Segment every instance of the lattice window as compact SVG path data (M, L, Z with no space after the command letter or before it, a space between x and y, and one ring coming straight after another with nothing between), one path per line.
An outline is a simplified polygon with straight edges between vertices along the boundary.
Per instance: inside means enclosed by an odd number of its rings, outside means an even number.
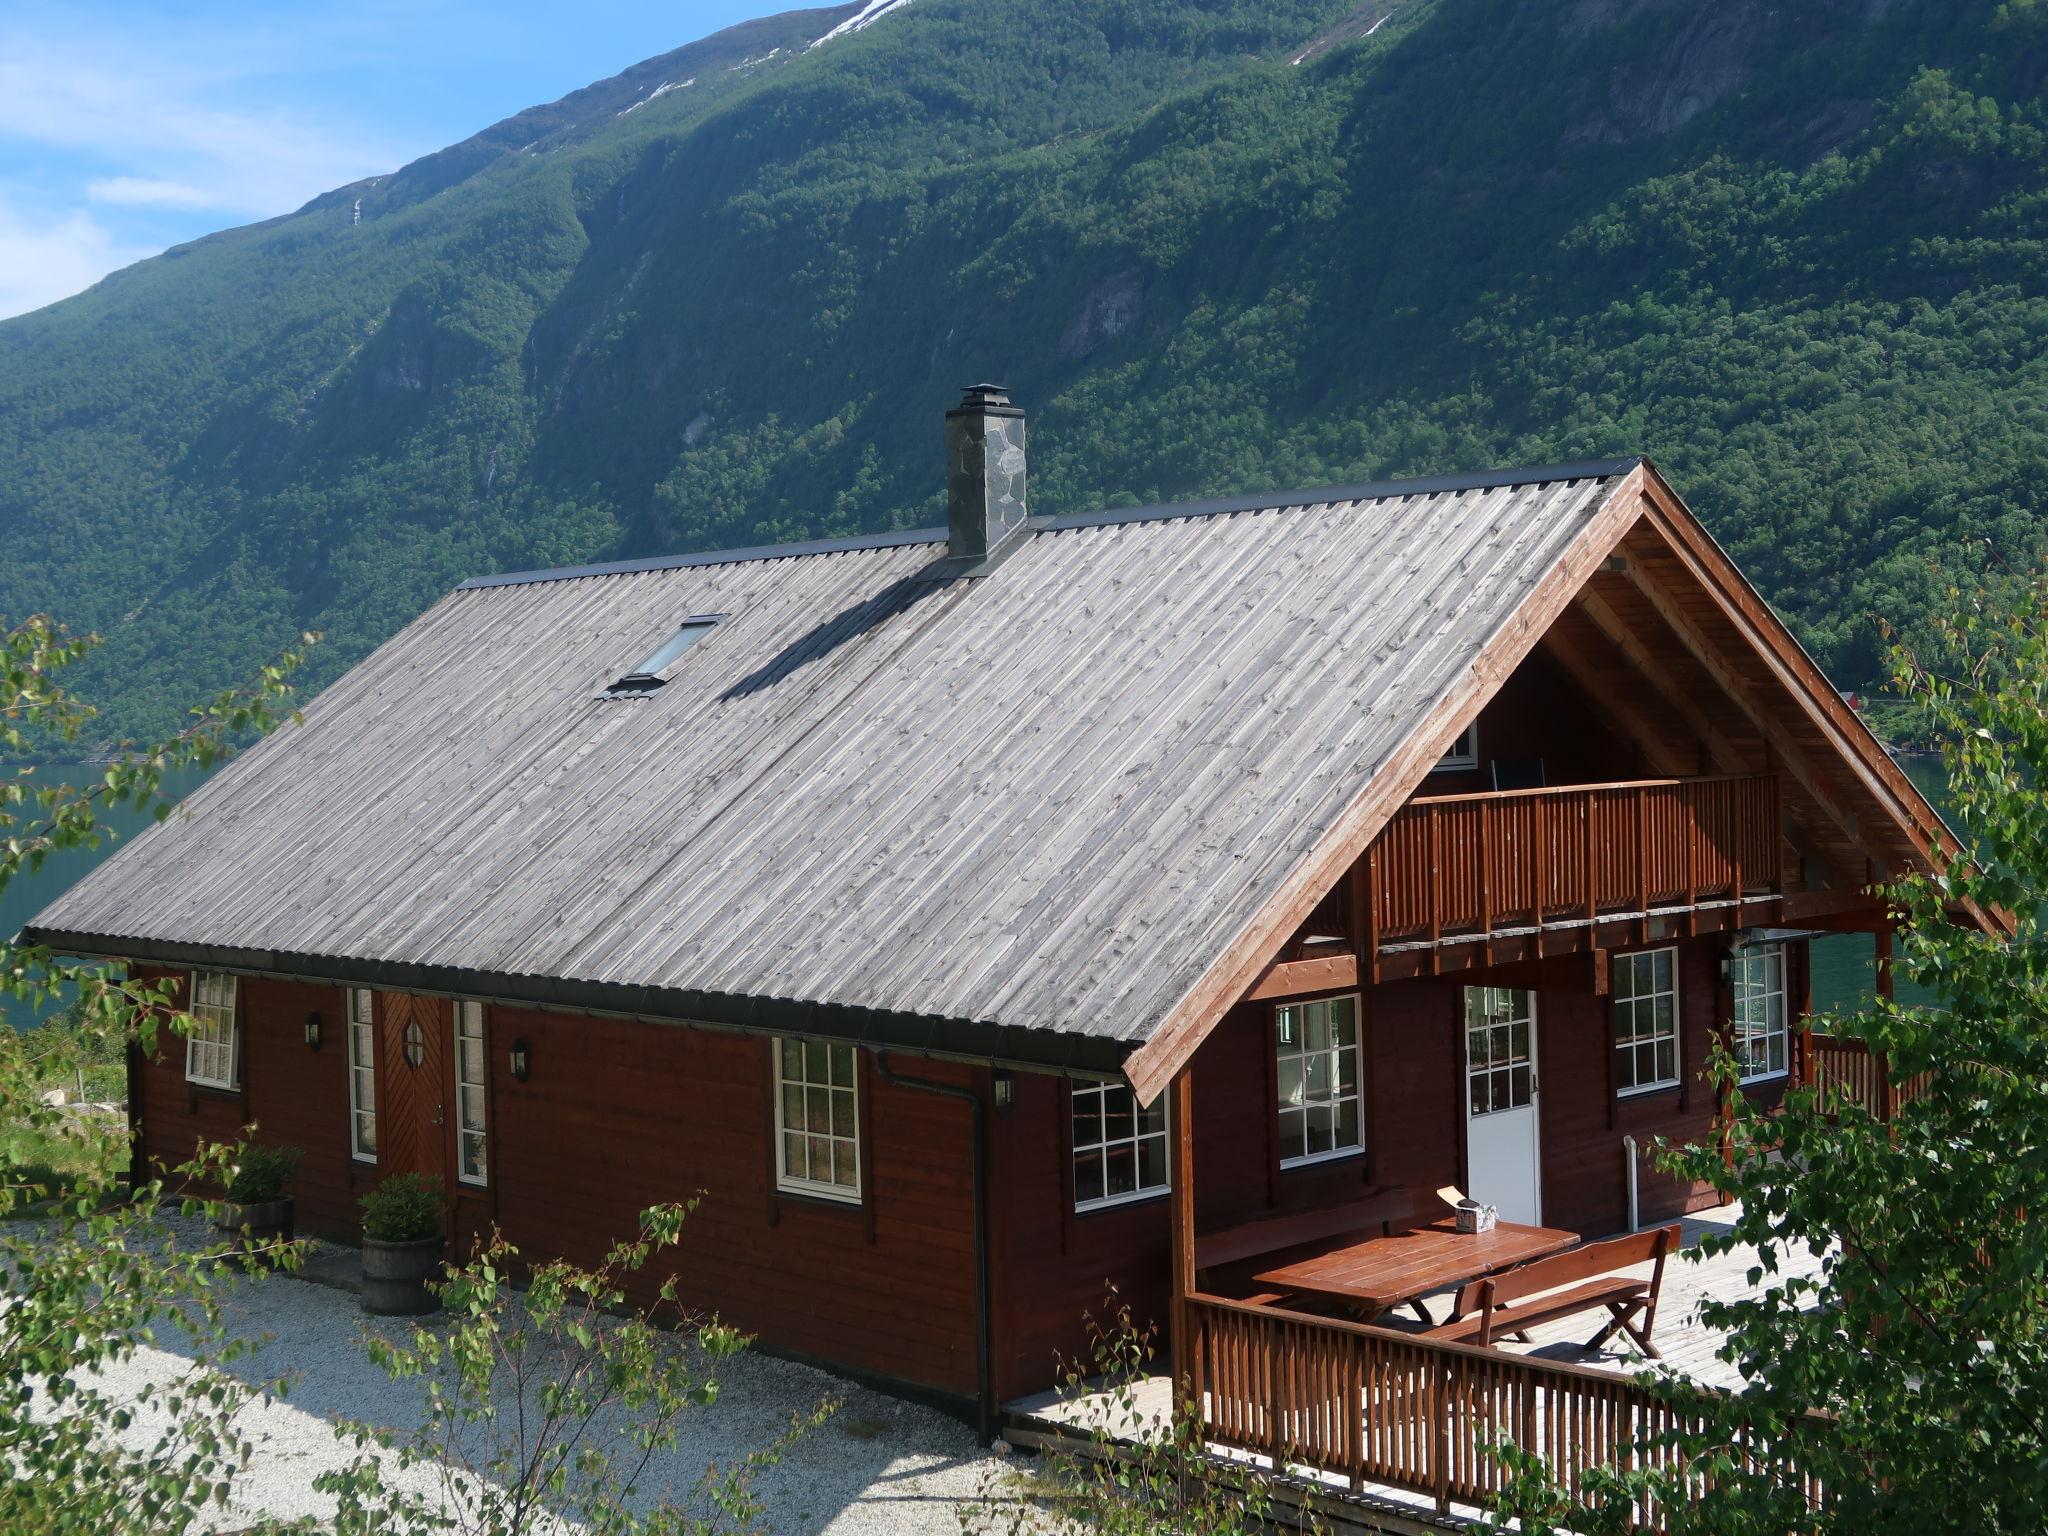
M1122 1083L1074 1084L1070 1092L1075 1206L1077 1212L1155 1196L1169 1188L1166 1103L1164 1094L1150 1109L1139 1106L1131 1089Z
M1781 942L1733 951L1730 958L1734 1011L1731 1045L1741 1066L1741 1080L1748 1083L1787 1075L1789 1059L1789 1038L1784 946Z
M237 1022L237 984L234 975L200 971L192 973L190 1012L193 1023L187 1042L186 1078L192 1083L231 1090L239 1087L239 1032Z
M777 1088L776 1092L778 1187L788 1191L856 1202L861 1198L856 1054L853 1046L824 1040L776 1040Z
M1616 1060L1616 1093L1626 1095L1675 1086L1679 1081L1679 1028L1676 982L1678 953L1674 947L1615 956L1612 975Z
M472 1001L457 1001L454 1008L454 1035L457 1094L458 1176L462 1182L479 1185L487 1183L487 1055L483 1004Z
M1279 1007L1276 1011L1276 1066L1281 1166L1286 1167L1354 1153L1363 1147L1357 995Z
M351 1154L356 1160L375 1163L378 1155L375 1061L374 995L369 989L350 989L347 995L347 1035L351 1122Z

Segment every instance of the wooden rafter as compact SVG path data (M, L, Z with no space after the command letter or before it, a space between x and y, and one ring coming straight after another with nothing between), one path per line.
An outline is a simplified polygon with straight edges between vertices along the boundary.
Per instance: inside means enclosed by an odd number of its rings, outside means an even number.
M1590 584L1579 596L1576 606L1654 691L1668 699L1686 698L1689 690L1680 678L1650 650L1637 633ZM1758 769L1705 715L1697 715L1693 724L1717 773L1746 774Z
M1667 736L1628 700L1616 694L1598 661L1587 653L1574 637L1555 627L1544 638L1543 647L1581 689L1593 711L1621 735L1637 743L1656 774L1668 777L1686 777L1692 765L1673 749Z

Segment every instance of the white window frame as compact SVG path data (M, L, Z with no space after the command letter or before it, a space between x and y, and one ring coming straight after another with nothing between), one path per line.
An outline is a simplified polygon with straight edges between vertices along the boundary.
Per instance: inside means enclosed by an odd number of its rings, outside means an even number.
M185 1074L188 1083L229 1091L239 1091L241 1033L239 1025L238 978L229 973L194 970L190 974L187 1013L194 1022L186 1038L187 1054ZM206 1070L206 1066L219 1067L225 1057L225 1073ZM225 1001L218 996L218 988L225 986Z
M1151 1109L1137 1104L1133 1090L1123 1082L1074 1082L1069 1084L1069 1143L1070 1177L1074 1182L1074 1210L1078 1214L1158 1199L1171 1191L1171 1181L1168 1096L1163 1094ZM1107 1190L1107 1163L1111 1149L1130 1147L1139 1185L1130 1191L1085 1199L1080 1194L1079 1167L1082 1156L1091 1151L1101 1155L1104 1163L1104 1186ZM1098 1095L1102 1101L1099 1123L1104 1127L1100 1140L1083 1143L1079 1138L1079 1102L1082 1095ZM1113 1137L1107 1134L1109 1098L1118 1092L1131 1100L1133 1135ZM1159 1146L1161 1177L1157 1184L1143 1183L1143 1151L1146 1143L1156 1141Z
M471 1000L456 1000L453 1010L453 1039L456 1111L456 1166L458 1183L485 1188L489 1181L488 1096L489 1060L483 1003ZM474 1042L477 1074L473 1079L467 1074L465 1044ZM467 1151L473 1137L477 1152L477 1173L470 1172ZM473 1124L469 1112L469 1094L474 1091L477 1113Z
M1617 1099L1670 1090L1680 1084L1685 1069L1682 1050L1681 987L1680 953L1675 945L1614 955L1611 988L1610 1048L1615 1054ZM1632 1060L1647 1047L1654 1067L1656 1046L1668 1038L1671 1044L1673 1075L1650 1081L1639 1081L1627 1087L1620 1084L1619 1060L1625 1050ZM1649 1007L1653 1024L1650 1033L1634 1032L1626 1042L1621 1037L1622 1010L1626 1007L1633 1022L1638 1004ZM1655 1005L1658 999L1670 998L1670 1027L1668 1033L1655 1028ZM1670 980L1668 990L1655 986L1656 958L1669 956ZM1650 984L1648 990L1635 991L1637 966L1648 968ZM1624 997L1619 977L1624 972L1628 973L1630 992Z
M1473 771L1479 767L1479 746L1478 723L1475 719L1460 734L1449 749L1429 772L1434 773Z
M1354 1103L1355 1142L1288 1156L1283 1139L1280 1169L1285 1170L1363 1155L1365 1144L1365 1126L1362 998L1356 992L1275 1007L1273 1023L1276 1101L1274 1112L1283 1132L1288 1112L1301 1109L1305 1128L1310 1109L1327 1105L1334 1111L1347 1102ZM1330 1025L1335 1026L1334 1010L1342 1003L1349 1006L1353 1038L1348 1046L1331 1045L1313 1050L1308 1046L1307 1014L1315 1008L1331 1010ZM1301 1063L1302 1098L1291 1103L1287 1098L1286 1065L1290 1060ZM1326 1092L1312 1098L1309 1093L1310 1062L1319 1056L1325 1063ZM1290 1049L1283 1040L1283 1018L1291 1013L1303 1016L1296 1049ZM1346 1050L1351 1054L1352 1086L1348 1092L1339 1091L1341 1057Z
M778 1036L773 1043L776 1185L783 1192L859 1205L863 1199L863 1174L860 1139L860 1052L850 1043ZM808 1172L809 1142L824 1139L830 1148L844 1142L852 1147L853 1183L814 1179ZM792 1128L787 1124L786 1101L792 1087L808 1101L814 1091L827 1093L828 1125L822 1137L807 1126ZM790 1171L788 1138L793 1134L806 1142L806 1169L800 1173ZM813 1047L824 1051L828 1074L824 1082L813 1082L808 1074ZM830 1068L834 1053L845 1052L851 1066L845 1084L834 1082ZM843 1103L848 1112L847 1128L842 1132L835 1115ZM789 1075L792 1058L799 1069L797 1077Z
M1733 1009L1730 1031L1730 1044L1743 1068L1739 1081L1744 1084L1767 1082L1788 1077L1790 1060L1790 1016L1785 943L1777 942L1732 950L1729 974ZM1749 1048L1761 1041L1766 1067L1755 1071L1749 1068ZM1774 1044L1777 1064L1769 1065ZM1775 1020L1770 1016L1775 1002Z
M374 994L369 988L350 988L346 992L344 1030L349 1088L351 1160L375 1165L378 1160L376 1129L378 1115L376 1073ZM362 1133L366 1120L370 1128L370 1143L366 1149ZM367 1108L362 1102L362 1088L367 1085L370 1094Z

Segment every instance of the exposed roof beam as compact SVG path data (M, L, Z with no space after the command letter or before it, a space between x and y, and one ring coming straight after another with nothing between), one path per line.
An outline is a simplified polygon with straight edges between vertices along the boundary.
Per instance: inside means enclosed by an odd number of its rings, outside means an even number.
M1859 820L1813 770L1809 754L1782 725L1747 680L1741 677L1675 598L1646 568L1642 560L1630 559L1626 567L1627 576L1663 622L1724 694L1738 705L1768 743L1781 766L1822 809L1852 843L1860 843L1862 834Z
M1667 738L1633 704L1613 691L1611 678L1574 638L1555 626L1544 636L1543 648L1561 666L1585 694L1591 707L1622 735L1636 742L1657 775L1674 778L1690 776L1697 763L1689 763L1672 748Z
M1647 648L1639 636L1590 584L1579 596L1577 606L1655 692L1673 700L1685 699L1690 691L1682 680ZM1718 773L1751 774L1759 770L1704 714L1695 713L1691 720Z

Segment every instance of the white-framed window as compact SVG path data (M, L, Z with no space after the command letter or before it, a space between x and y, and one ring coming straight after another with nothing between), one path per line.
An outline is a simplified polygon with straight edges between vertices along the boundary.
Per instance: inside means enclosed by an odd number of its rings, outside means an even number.
M1479 763L1478 724L1476 720L1465 728L1450 748L1432 769L1432 773L1475 770Z
M1733 999L1732 1047L1741 1067L1741 1081L1746 1083L1786 1076L1789 1068L1789 1035L1784 944L1775 943L1733 950L1729 959Z
M1153 1197L1169 1189L1166 1094L1150 1108L1140 1106L1127 1083L1073 1083L1070 1096L1075 1211L1086 1211Z
M1679 1080L1677 980L1677 952L1675 947L1618 955L1613 959L1612 982L1616 1058L1615 1077L1617 1095L1627 1095L1675 1086Z
M861 1199L856 1048L842 1043L778 1038L775 1043L776 1076L777 1184L781 1190L857 1203Z
M1362 1149L1361 1085L1357 994L1276 1008L1276 1072L1281 1166L1285 1168L1352 1154Z
M194 1021L187 1039L186 1079L194 1084L232 1090L239 1087L239 1032L237 1020L237 978L227 973L196 971L190 977L191 993L188 1011Z
M479 1002L458 1000L454 1006L454 1039L457 1097L458 1179L464 1183L480 1185L488 1183L486 1122L487 1058L483 1005Z
M351 1155L355 1160L376 1163L378 1154L375 1061L374 996L370 989L354 988L347 990L347 1045L351 1124Z

